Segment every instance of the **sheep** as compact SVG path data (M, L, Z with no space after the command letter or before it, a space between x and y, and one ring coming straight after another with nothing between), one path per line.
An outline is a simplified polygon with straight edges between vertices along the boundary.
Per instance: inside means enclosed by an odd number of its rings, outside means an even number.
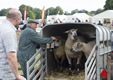
M69 76L72 75L71 70L72 65L71 62L71 58L77 58L77 67L78 65L77 71L77 75L79 72L79 65L82 54L82 52L77 52L79 53L73 52L70 51L70 50L73 45L76 41L82 41L83 40L84 42L84 38L82 37L77 37L77 34L76 29L72 29L68 31L67 30L68 36L68 37L65 44L65 50L66 56L68 60L69 68L69 75L68 73Z
M64 61L66 56L65 53L64 48L65 44L65 40L64 40L60 37L57 36L56 38L58 39L54 41L54 55L58 65L57 67L57 71L63 72L62 71L62 65ZM61 59L61 62L58 60Z
M78 52L83 51L86 57L87 60L88 58L88 57L90 54L92 50L94 45L95 45L95 40L93 41L91 41L87 43L83 42L75 42L71 49L71 51Z

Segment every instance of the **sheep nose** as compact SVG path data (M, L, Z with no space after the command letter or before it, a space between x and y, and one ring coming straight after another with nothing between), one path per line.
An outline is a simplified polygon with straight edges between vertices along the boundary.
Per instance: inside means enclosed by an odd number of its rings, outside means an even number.
M54 46L54 49L59 48L56 46Z
M73 50L71 47L70 51L72 52Z
M77 40L77 36L75 34L74 39Z

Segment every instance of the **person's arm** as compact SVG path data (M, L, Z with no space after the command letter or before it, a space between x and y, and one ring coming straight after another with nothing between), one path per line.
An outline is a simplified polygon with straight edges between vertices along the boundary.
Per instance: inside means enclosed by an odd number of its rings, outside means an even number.
M9 65L16 78L16 80L27 80L22 76L20 75L18 71L17 60L15 53L16 52L8 52L7 55Z
M56 38L52 36L52 37L47 38L41 37L43 36L38 35L38 33L34 31L30 31L29 35L29 39L38 44L43 44L50 43L54 42L52 41L56 39Z
M16 80L27 80L19 74L18 69L17 62L16 53L15 53L17 49L17 44L16 39L17 41L16 37L16 33L12 31L11 32L5 33L2 38L4 47L5 47L7 59L8 61L8 63L12 71L16 78ZM6 73L6 75L7 75L7 74Z

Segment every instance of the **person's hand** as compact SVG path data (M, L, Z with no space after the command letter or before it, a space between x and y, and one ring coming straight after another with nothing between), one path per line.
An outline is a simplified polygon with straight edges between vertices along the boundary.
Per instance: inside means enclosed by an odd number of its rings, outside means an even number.
M15 79L18 80L25 80L27 79L20 75Z
M53 36L50 37L54 40L55 40L57 39Z

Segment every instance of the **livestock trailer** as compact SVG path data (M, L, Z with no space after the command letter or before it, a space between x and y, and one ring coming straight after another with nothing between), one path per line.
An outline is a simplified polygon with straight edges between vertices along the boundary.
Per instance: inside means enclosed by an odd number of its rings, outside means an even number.
M106 27L94 24L86 23L58 23L54 24L49 24L44 27L41 31L41 36L45 37L56 36L60 36L66 39L67 38L67 34L63 32L70 30L71 29L78 29L77 34L80 35L85 36L83 37L89 41L96 39L96 43L93 48L86 62L85 63L85 80L101 80L101 74L103 69L108 70L107 68L108 60L107 61L108 56L111 52L111 35L110 30ZM53 52L54 47L53 49L51 46L48 48L47 49L46 45L42 45L42 46L34 55L27 63L27 80L30 80L33 76L33 80L36 80L38 76L38 79L40 80L44 80L44 77L52 73L50 72L56 69L57 64L54 57ZM38 54L39 55L38 59L36 59L34 63L31 66L30 64L35 58ZM35 67L34 71L30 73L30 71L39 61L39 64ZM39 71L34 77L34 75L37 70L39 70ZM107 80L108 80L109 77L107 75Z

